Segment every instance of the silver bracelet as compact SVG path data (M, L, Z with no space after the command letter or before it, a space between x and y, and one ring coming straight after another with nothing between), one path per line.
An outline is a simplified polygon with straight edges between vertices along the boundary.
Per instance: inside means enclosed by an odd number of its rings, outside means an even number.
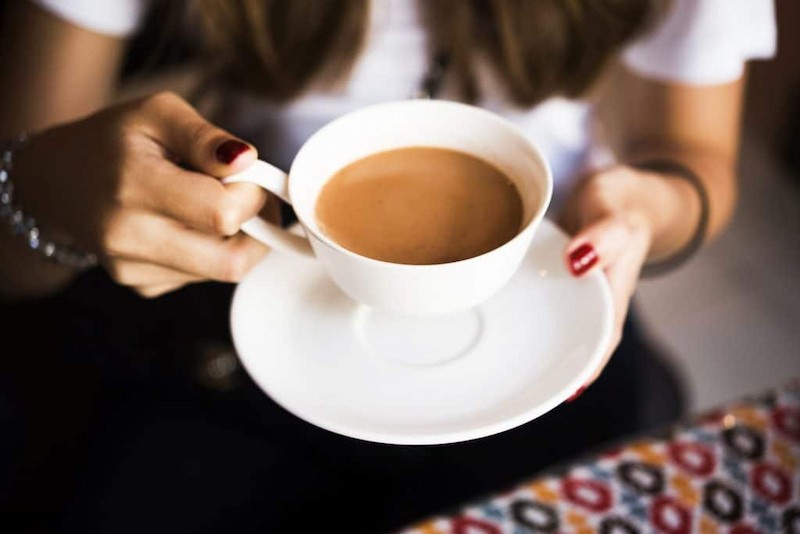
M11 179L14 153L26 144L28 137L26 133L22 133L15 139L5 144L2 149L2 155L0 161L0 220L6 221L12 234L26 239L28 247L33 250L38 251L46 258L54 263L82 270L90 268L97 265L97 255L78 250L69 245L57 243L46 236L37 224L36 219L23 212L21 206L14 203L14 186Z

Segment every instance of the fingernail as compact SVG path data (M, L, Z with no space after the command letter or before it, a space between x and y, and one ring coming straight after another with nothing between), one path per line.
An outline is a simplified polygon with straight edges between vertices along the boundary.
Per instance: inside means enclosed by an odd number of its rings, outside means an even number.
M216 151L216 156L218 160L226 164L230 164L240 155L250 149L249 146L241 141L231 139L219 145Z
M575 400L586 390L587 386L584 385L579 388L575 393L566 400L566 402L572 402Z
M574 276L580 276L589 270L592 266L596 264L598 260L598 256L595 250L590 244L587 243L580 246L569 255L569 266Z

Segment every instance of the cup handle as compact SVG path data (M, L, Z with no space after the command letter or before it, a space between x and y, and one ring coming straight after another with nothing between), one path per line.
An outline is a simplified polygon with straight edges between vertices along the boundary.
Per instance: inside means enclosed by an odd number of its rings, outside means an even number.
M267 222L263 219L257 216L242 223L241 230L261 243L278 250L306 257L313 258L314 254L307 239ZM261 160L256 160L245 170L222 179L223 184L242 182L253 183L274 194L287 203L291 204L288 192L288 175L277 168Z

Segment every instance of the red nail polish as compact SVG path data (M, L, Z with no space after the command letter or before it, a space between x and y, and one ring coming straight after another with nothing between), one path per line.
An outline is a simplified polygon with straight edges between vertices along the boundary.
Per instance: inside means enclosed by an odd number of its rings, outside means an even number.
M569 255L569 266L573 275L580 276L589 270L592 266L596 264L598 260L598 256L595 250L590 244L587 243L580 246Z
M231 139L219 145L216 151L216 156L218 160L226 164L230 164L241 154L249 150L249 146L246 144L237 140Z
M566 400L566 402L572 402L575 400L585 391L587 386L584 385L579 388L575 393Z

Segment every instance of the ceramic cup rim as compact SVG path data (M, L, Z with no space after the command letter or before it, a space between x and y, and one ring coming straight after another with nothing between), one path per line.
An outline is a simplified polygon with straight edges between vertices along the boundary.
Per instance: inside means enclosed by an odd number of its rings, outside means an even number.
M528 238L529 230L537 225L544 215L551 202L553 191L553 179L550 165L539 148L516 124L490 111L474 106L458 102L438 100L414 99L379 103L363 107L336 118L319 129L305 142L295 157L288 174L288 189L290 198L295 199L299 186L297 180L292 180L299 162L314 156L312 150L314 140L350 121L381 109L412 106L448 107L480 117L484 120L491 121L522 141L532 153L544 171L540 179L544 184L544 193L540 198L533 214L525 225L519 229L515 236L503 244L482 254L451 262L431 264L408 264L383 261L358 254L340 245L316 229L316 225L309 224L307 214L302 212L295 206L295 213L305 232L326 246L353 259L384 268L403 270L438 270L458 267L497 254L520 240ZM418 145L403 145L395 148L429 147L439 148L429 143L422 143ZM309 205L316 206L319 192ZM334 176L332 174L325 179L324 184ZM467 155L471 152L463 150Z

